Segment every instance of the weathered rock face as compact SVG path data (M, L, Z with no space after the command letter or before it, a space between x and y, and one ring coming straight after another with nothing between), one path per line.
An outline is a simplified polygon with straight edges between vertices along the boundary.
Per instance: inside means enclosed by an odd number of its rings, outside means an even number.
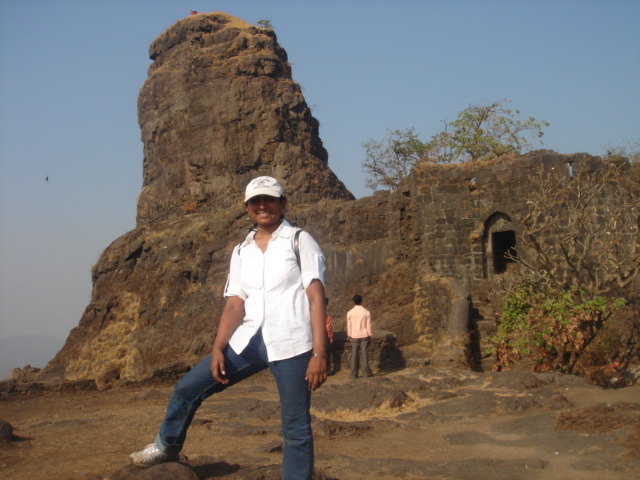
M327 155L318 136L318 123L311 115L298 86L292 80L285 53L270 30L260 29L223 14L199 14L177 22L152 44L149 77L140 91L139 116L144 146L144 181L138 204L138 226L109 245L92 270L93 288L91 301L63 348L40 374L40 379L95 380L99 387L121 380L137 380L184 371L208 353L223 304L222 296L232 247L243 239L250 225L242 205L242 193L250 179L266 174L281 179L290 200L286 218L315 236L327 258L326 284L335 331L340 332L353 295L359 292L373 315L374 332L380 340L372 353L376 364L397 363L405 357L468 365L483 347L469 332L475 307L485 319L493 315L495 288L501 277L498 250L508 248L520 230L519 221L527 215L528 176L542 169L560 177L567 175L566 164L571 161L575 169L591 168L601 160L584 154L562 155L548 151L536 151L517 159L490 163L419 167L403 180L396 191L376 192L373 196L355 200L327 166ZM342 334L342 344L335 347L348 362L349 349Z
M147 79L140 92L138 104L139 120L144 146L143 185L138 204L138 225L185 213L206 212L237 208L245 185L259 172L279 177L286 186L286 194L297 204L315 202L324 198L354 199L327 166L328 156L318 135L318 122L312 116L298 85L293 82L286 52L278 45L274 31L251 26L224 13L193 15L174 24L152 43L149 54L152 61Z

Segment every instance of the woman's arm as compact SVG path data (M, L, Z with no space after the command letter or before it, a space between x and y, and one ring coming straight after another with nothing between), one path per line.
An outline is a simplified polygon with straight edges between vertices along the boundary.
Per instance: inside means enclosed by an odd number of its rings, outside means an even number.
M221 317L217 334L212 347L211 371L215 380L226 385L228 381L225 375L223 351L236 328L240 325L244 316L244 300L237 296L230 296L226 302Z
M311 323L313 343L313 352L316 356L311 357L307 371L306 379L310 390L314 390L320 387L327 379L325 354L326 356L326 325L325 321L326 317L324 285L317 279L312 281L306 289L306 293L310 304Z

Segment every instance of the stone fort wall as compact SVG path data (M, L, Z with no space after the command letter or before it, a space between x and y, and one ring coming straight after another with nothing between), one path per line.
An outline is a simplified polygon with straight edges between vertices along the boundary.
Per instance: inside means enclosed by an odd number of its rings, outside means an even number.
M294 209L293 221L313 234L323 246L328 260L328 292L331 310L342 314L350 308L350 298L355 293L363 294L368 309L372 310L380 338L392 332L401 348L417 344L424 348L417 356L443 357L447 361L470 363L468 345L470 332L479 323L495 330L495 315L500 309L502 299L497 287L512 266L506 254L512 246L517 251L521 229L520 222L528 212L527 198L532 194L531 177L543 172L568 181L571 167L574 174L581 169L597 169L600 159L585 154L565 155L546 150L538 150L514 159L470 164L420 166L404 179L396 191L376 192L373 196L349 202L325 201L305 209ZM344 319L339 317L333 321L339 331L342 327Z

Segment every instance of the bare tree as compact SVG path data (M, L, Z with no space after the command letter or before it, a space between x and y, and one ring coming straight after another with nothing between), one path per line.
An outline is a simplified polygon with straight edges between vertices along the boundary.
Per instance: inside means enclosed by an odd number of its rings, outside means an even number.
M640 270L640 231L638 227L640 204L639 187L634 175L638 169L623 161L604 163L594 171L586 169L581 170L572 165L568 165L574 177L543 174L531 178L534 187L532 196L528 200L529 212L522 222L524 227L521 250L525 253L519 260L527 282L540 287L565 290L576 285L586 289L596 295L624 292L626 287L637 277Z
M501 329L497 338L497 351L500 365L526 357L533 361L534 368L575 373L582 368L579 363L582 355L603 330L616 309L625 303L638 302L638 293L634 287L640 272L640 165L623 160L603 162L597 167L586 165L567 165L567 175L543 173L531 178L534 190L528 201L528 213L522 221L521 242L518 247L519 281L507 297ZM627 345L611 345L611 354L628 363L638 352L637 338L630 340L638 329L636 324L627 334Z
M371 139L362 144L366 151L366 157L361 166L367 175L365 186L374 190L380 187L387 189L396 189L401 179L409 174L413 165L420 159L424 150L424 145L418 138L414 129L388 131L385 139L378 141Z

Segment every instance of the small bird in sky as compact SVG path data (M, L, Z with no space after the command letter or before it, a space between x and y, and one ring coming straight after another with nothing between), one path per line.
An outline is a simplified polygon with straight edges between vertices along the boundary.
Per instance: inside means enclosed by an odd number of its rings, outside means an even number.
M45 177L46 182L48 183L49 178L48 175Z

